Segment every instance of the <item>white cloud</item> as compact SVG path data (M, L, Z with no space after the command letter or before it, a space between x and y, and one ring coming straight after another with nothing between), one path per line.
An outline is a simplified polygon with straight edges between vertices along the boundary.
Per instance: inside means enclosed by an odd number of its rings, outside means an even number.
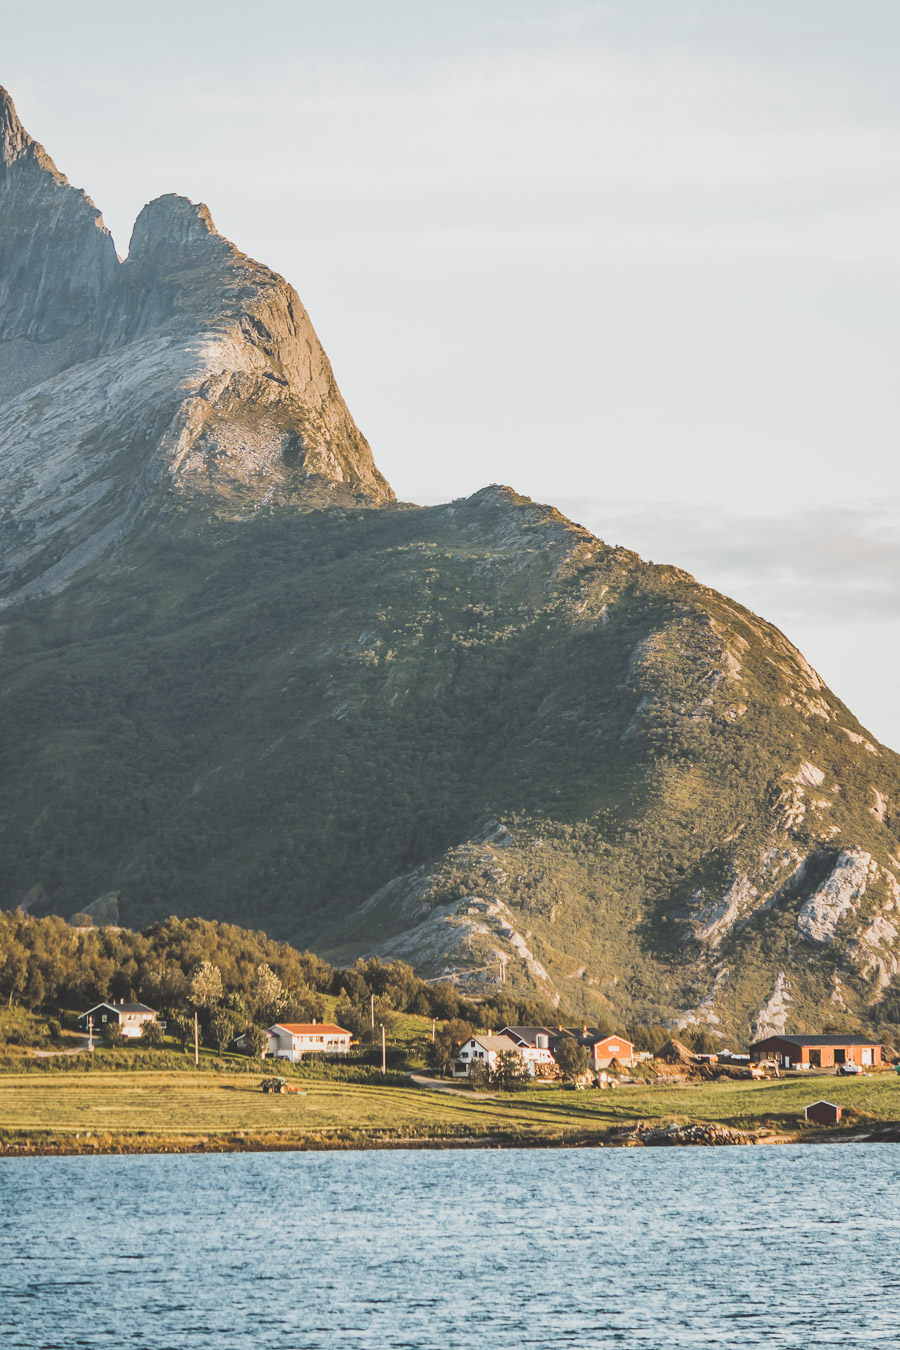
M632 548L656 562L672 563L693 573L702 582L731 595L774 621L831 622L843 624L877 620L900 621L900 498L763 516L663 503L605 503L588 499L564 499L556 505L608 541Z

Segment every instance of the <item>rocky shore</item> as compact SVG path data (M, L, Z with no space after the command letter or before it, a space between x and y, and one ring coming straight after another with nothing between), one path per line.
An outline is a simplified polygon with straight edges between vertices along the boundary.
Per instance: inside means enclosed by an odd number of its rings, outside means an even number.
M863 1131L859 1129L776 1132L765 1128L742 1130L706 1121L662 1125L647 1123L604 1131L553 1133L539 1136L513 1131L445 1133L336 1131L317 1134L289 1131L255 1131L169 1135L83 1132L77 1134L32 1132L0 1138L0 1157L129 1155L171 1153L200 1154L204 1153L424 1149L497 1149L763 1146L793 1143L900 1142L900 1123L891 1123Z

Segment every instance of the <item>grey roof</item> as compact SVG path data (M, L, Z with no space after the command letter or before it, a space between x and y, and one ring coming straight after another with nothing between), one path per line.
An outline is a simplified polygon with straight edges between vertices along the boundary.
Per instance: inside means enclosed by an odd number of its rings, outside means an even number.
M559 1039L559 1031L543 1026L507 1026L501 1029L501 1034L508 1034L532 1046L534 1045L537 1035L542 1035Z
M757 1041L753 1045L758 1045L774 1039L781 1040L791 1044L800 1046L831 1047L856 1046L876 1047L881 1043L852 1033L844 1035L807 1035L803 1034L793 1035L774 1033Z
M156 1015L155 1010L140 1002L128 1003L117 1003L105 1001L96 1005L80 1015L82 1017L87 1016L100 1008L108 1008L118 1012L145 1013Z
M475 1034L470 1038L485 1049L501 1051L512 1049L519 1049L514 1040L510 1037L504 1034L496 1035L479 1035Z

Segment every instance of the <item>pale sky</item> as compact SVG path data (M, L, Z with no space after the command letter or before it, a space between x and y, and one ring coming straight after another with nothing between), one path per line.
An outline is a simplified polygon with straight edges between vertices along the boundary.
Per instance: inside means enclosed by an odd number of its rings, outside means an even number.
M270 0L264 5L208 0L109 3L105 0L0 0L0 75L27 126L71 180L93 196L124 255L134 217L148 199L171 190L207 202L221 231L295 284L326 347L351 410L399 497L425 502L467 495L493 480L557 505L607 539L688 569L779 624L876 736L900 749L895 667L900 658L897 326L900 282L900 4L888 0Z

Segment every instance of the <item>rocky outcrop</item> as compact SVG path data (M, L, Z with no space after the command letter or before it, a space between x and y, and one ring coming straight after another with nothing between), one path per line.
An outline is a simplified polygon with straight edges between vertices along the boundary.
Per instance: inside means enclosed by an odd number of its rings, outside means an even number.
M0 357L0 398L34 383L79 347L74 342L48 352L48 344L58 343L96 320L104 309L119 265L111 237L92 201L60 173L49 156L24 130L8 93L0 87L0 344L15 344ZM37 373L32 360L37 357Z
M791 999L789 986L784 971L779 971L773 992L759 1011L753 1023L751 1032L753 1040L759 1040L771 1035L780 1035L786 1031L790 1010Z
M136 223L128 256L121 264L96 207L58 171L49 156L23 129L8 95L0 92L0 462L5 488L0 530L0 587L17 595L57 587L75 571L119 542L166 490L237 517L278 505L316 505L334 500L380 503L393 498L340 394L330 365L297 294L280 276L248 258L217 232L208 208L171 194L145 206Z
M873 860L870 854L860 849L850 849L839 854L832 872L825 882L805 901L798 915L797 928L804 938L818 944L832 942L841 921L852 913L865 893L870 878Z

